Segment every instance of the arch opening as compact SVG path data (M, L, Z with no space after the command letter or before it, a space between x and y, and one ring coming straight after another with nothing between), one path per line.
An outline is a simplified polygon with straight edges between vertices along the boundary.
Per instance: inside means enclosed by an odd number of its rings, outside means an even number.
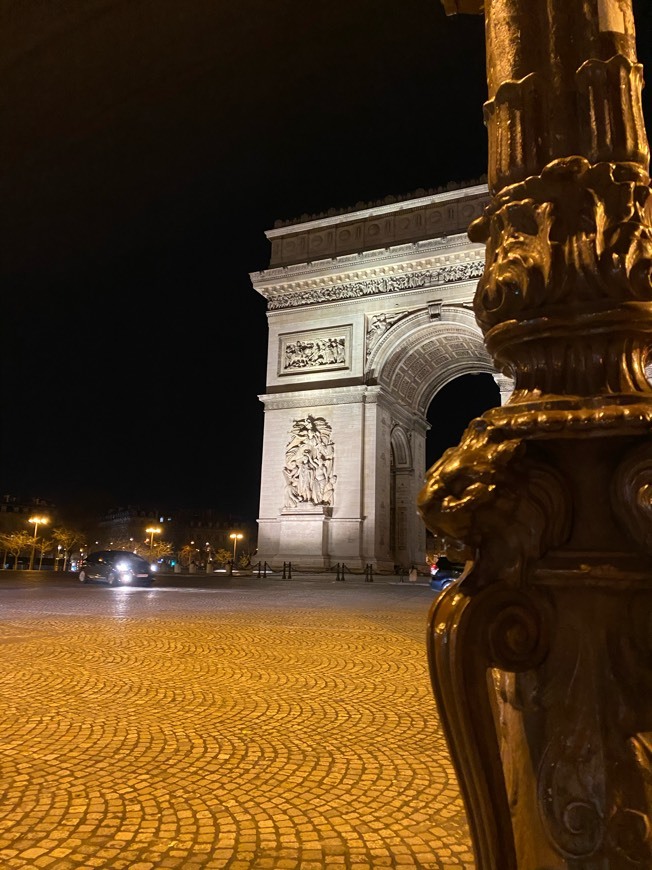
M430 428L426 436L426 471L438 460L447 449L458 445L465 430L471 420L482 415L486 411L501 404L500 390L493 377L488 372L463 374L451 380L435 393L427 409L427 418Z

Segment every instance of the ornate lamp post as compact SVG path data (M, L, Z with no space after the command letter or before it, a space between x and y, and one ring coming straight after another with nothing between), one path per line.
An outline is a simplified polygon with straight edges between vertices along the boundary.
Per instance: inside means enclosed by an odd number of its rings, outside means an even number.
M38 526L49 523L49 518L42 516L33 516L27 521L34 524L34 534L32 542L29 566L29 570L33 570Z
M648 145L641 108L642 68L636 61L632 0L443 0L447 12L485 13L489 99L484 108L489 137L489 184L492 200L483 216L469 228L470 239L486 243L486 267L475 294L474 311L498 370L515 381L508 403L470 423L457 449L448 452L430 469L418 506L432 532L466 546L469 558L465 575L437 598L430 612L428 651L434 692L467 809L478 870L615 870L652 867L652 392L644 371L652 356L652 212Z

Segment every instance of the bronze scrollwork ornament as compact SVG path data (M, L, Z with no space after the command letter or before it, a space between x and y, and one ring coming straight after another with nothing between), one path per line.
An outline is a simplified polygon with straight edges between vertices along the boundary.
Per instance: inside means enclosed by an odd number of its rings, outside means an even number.
M510 401L471 422L458 447L449 449L429 471L417 505L428 528L471 554L464 575L435 599L428 619L428 651L433 689L467 810L478 870L616 870L652 868L652 390L645 372L652 362L652 210L648 145L642 110L643 69L636 59L632 0L442 0L447 13L484 13L486 26L490 205L468 230L471 239L486 243L485 269L474 298L475 315L497 369L515 381Z

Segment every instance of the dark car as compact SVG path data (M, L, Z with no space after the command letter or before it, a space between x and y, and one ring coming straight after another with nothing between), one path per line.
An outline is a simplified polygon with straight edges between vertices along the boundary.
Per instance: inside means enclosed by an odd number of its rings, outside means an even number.
M119 550L103 550L93 552L84 558L80 560L77 571L80 582L85 583L93 581L103 582L113 586L132 586L143 585L148 586L153 583L156 566L141 556L129 551Z
M435 565L432 566L432 573L430 583L430 588L441 591L448 586L463 573L465 566L459 563L453 563L445 557L440 557Z

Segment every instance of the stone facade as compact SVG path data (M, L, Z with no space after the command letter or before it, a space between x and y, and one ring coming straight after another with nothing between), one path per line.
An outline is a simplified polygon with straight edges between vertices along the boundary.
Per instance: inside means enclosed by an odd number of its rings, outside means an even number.
M270 268L250 276L253 286L268 302L269 339L266 394L261 396L265 414L257 558L273 566L288 561L305 568L321 568L343 563L355 570L370 564L378 570L391 570L394 565L425 565L426 528L417 514L416 499L424 479L428 407L437 391L458 376L479 371L497 375L472 312L472 299L484 266L484 246L471 243L465 231L471 221L480 216L489 198L485 183L278 225L266 233L272 245ZM501 379L501 396L510 389Z

